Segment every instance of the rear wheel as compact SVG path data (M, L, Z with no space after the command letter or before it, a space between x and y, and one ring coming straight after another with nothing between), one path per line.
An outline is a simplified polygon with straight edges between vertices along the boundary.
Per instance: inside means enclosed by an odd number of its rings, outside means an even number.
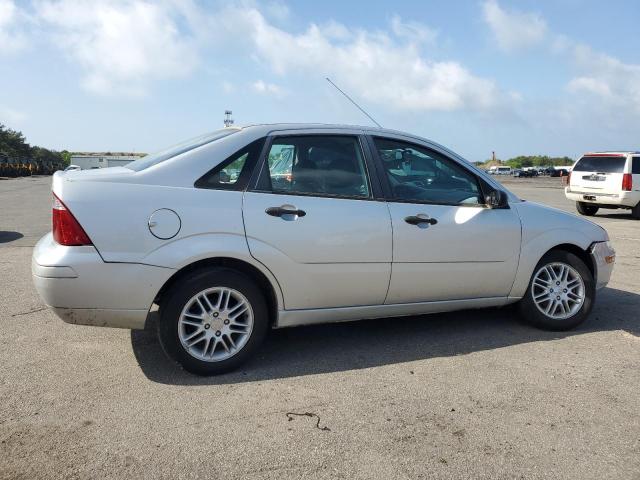
M213 375L233 370L255 353L266 335L268 328L268 312L263 294L254 282L242 273L226 268L216 268L200 271L184 279L175 285L161 307L158 330L161 343L167 354L184 367L187 371L201 375Z
M524 297L519 304L520 311L524 318L538 327L551 330L567 330L573 328L583 322L590 313L595 296L595 284L591 272L582 260L574 254L564 251L556 250L548 253L541 259L535 269Z
M632 208L632 215L634 219L640 220L640 201L636 206Z
M588 216L592 216L596 214L599 209L599 207L595 205L588 204L583 202L576 202L576 207L578 212L582 215Z

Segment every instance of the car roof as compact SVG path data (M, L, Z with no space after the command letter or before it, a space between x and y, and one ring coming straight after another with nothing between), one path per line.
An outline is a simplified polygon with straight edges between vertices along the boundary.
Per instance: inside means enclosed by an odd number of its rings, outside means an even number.
M425 138L406 132L392 129L370 126L343 124L319 123L272 123L270 124L251 124L243 126L238 126L234 125L235 128L256 130L265 135L269 134L273 132L284 131L310 129L324 129L347 130L362 130L371 133L398 135L409 137L432 143L437 143Z
M589 152L584 154L583 156L601 156L605 157L609 156L613 157L617 156L636 155L640 154L640 152L636 151L601 151L599 152Z

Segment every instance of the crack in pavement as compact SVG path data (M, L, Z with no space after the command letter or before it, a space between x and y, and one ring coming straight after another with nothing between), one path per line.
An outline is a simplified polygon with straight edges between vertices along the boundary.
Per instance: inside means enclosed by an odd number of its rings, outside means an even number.
M47 310L47 307L40 307L42 308L35 309L30 311L17 313L16 314L12 314L11 317L15 317L19 316L26 315L33 313L39 312L45 310Z
M320 420L321 422L320 416L314 413L310 412L301 413L291 412L287 412L286 415L288 419L288 421L292 421L294 416L303 416L315 418L317 419L315 427L320 430L325 431L331 431L331 429L325 426L324 427L320 427Z

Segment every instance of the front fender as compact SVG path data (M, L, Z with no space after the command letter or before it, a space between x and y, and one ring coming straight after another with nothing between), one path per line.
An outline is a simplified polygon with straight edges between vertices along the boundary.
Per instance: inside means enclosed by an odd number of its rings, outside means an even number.
M586 251L593 241L590 237L581 231L560 228L547 231L539 234L527 240L522 244L520 260L513 285L509 296L519 298L524 296L535 267L542 257L550 250L560 245L567 244L575 246Z

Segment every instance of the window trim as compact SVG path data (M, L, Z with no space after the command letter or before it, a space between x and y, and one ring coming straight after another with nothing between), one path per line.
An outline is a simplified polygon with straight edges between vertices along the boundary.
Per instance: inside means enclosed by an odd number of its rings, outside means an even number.
M194 182L194 188L212 190L239 191L245 191L253 175L263 150L267 137L261 137L247 144L230 155L220 163L212 168ZM239 155L246 150L249 154L236 182L232 184L220 184L215 186L204 184L208 177L217 173L235 161ZM256 149L256 152L251 152L252 147Z
M383 194L378 177L373 170L371 155L364 135L356 133L343 133L339 131L325 132L320 133L316 132L307 132L301 131L294 134L287 133L283 134L275 133L267 137L262 153L252 179L247 190L256 193L279 195L324 198L330 198L354 200L367 201L376 201L384 200ZM293 192L279 191L260 189L258 186L263 175L269 175L268 166L268 156L273 144L277 139L284 138L294 138L297 137L348 137L356 139L360 148L362 156L365 176L369 187L369 192L367 196L344 195L323 193Z
M390 203L418 204L425 205L434 205L464 207L478 207L489 208L486 202L486 197L488 193L486 189L489 184L486 182L472 170L455 159L443 152L430 146L402 138L397 138L380 135L367 135L370 145L376 166L379 172L380 181L383 187L386 201ZM375 141L377 139L398 142L421 149L434 152L460 167L475 179L479 194L484 202L475 204L461 203L439 202L414 199L399 199L394 197L391 188L385 169L384 164L379 154Z

